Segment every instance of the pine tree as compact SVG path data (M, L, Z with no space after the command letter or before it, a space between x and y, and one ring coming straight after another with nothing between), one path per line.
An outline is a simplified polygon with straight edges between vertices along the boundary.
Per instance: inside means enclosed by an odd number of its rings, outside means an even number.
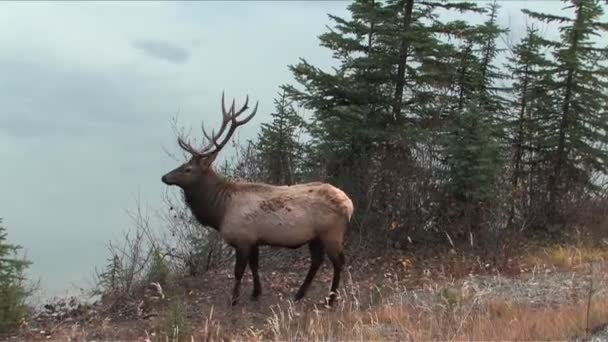
M476 81L476 98L478 99L480 107L492 122L491 122L493 134L497 134L497 137L502 137L502 130L504 125L506 100L502 95L507 89L500 86L499 82L506 79L506 75L495 65L495 59L501 51L497 46L497 41L502 33L506 33L507 30L498 26L497 21L497 15L500 7L496 0L487 6L488 20L476 28L475 37L475 42L480 45L479 54L479 63L478 78Z
M421 191L437 191L436 165L437 127L445 128L442 116L446 113L447 93L452 91L454 80L454 57L457 47L443 36L461 36L474 29L464 21L444 22L438 16L439 10L467 12L482 12L475 3L462 1L438 2L423 2L404 0L355 0L348 7L352 17L348 19L330 16L334 25L319 37L322 45L332 50L338 65L333 71L324 71L303 60L290 67L298 84L287 88L290 96L312 112L312 121L309 126L312 139L310 157L324 170L329 181L345 189L356 205L366 205L380 220L379 227L397 222L400 229L391 231L398 238L398 232L429 226L426 221L433 210L435 196ZM404 171L413 176L403 178Z
M574 18L523 10L527 14L534 18L550 23L560 23L561 41L545 41L546 45L554 48L555 67L553 71L556 82L554 93L559 106L558 116L552 121L554 134L547 139L553 150L551 161L552 169L548 175L547 190L548 196L547 217L551 227L564 220L560 209L568 193L584 190L592 190L596 188L591 179L597 173L605 174L608 170L608 151L604 148L608 140L608 113L606 109L608 102L608 68L606 64L608 49L597 47L593 40L593 36L598 36L603 31L608 31L608 23L603 23L597 20L605 13L599 0L569 0L570 4L565 9L574 9Z
M479 104L481 108L490 119L496 121L492 124L499 128L504 109L505 100L501 93L505 90L497 84L506 77L495 64L495 59L501 51L497 48L497 41L500 35L506 32L506 29L500 28L497 24L497 14L500 7L495 0L485 8L477 10L487 13L488 18L484 23L474 26L459 22L455 22L443 29L448 36L454 36L456 44L454 54L444 71L449 77L450 100L448 106L449 118L452 118L464 109L467 104L471 100Z
M538 210L537 203L544 203L543 197L545 192L546 176L550 154L545 137L550 128L549 125L557 113L551 90L556 88L551 69L553 64L544 54L544 41L535 27L528 27L526 36L519 44L514 47L512 56L507 58L508 63L506 67L513 77L513 83L511 89L511 111L507 128L512 152L510 181L511 187L511 199L509 219L510 225L516 214L516 206L522 210L521 214L529 221L535 221L534 216Z
M258 138L256 146L258 153L262 175L266 181L276 184L285 184L290 185L298 181L300 176L303 150L302 146L298 140L298 136L300 129L304 126L304 121L298 114L294 108L293 103L287 96L283 90L274 101L275 105L275 112L271 113L272 121L269 123L263 123Z
M445 29L434 12L436 8L442 7L464 11L475 10L477 6L464 2L437 3L433 2L417 3L407 0L376 1L372 0L358 0L350 4L351 20L329 15L334 24L330 31L320 36L321 45L330 48L340 64L332 73L321 70L311 65L305 60L290 68L302 89L292 86L288 88L290 95L309 109L314 110L313 123L310 132L318 150L327 163L330 179L336 175L336 170L367 169L363 164L381 147L390 141L404 146L399 153L408 153L407 148L415 144L421 112L420 108L433 103L431 87L443 76L427 65L437 65L443 63L439 59L450 54L450 45L437 38L438 32ZM408 159L407 154L401 159Z
M498 6L494 1L484 11L488 13L488 20L480 25L474 26L458 24L460 28L458 37L459 47L452 61L451 76L453 83L446 96L447 118L440 127L435 128L441 137L438 154L442 163L438 173L440 176L439 183L443 185L442 205L438 206L440 219L458 223L459 233L464 233L468 230L477 234L486 219L482 213L486 212L498 195L499 171L503 166L503 144L506 101L498 84L505 77L494 64L499 51L496 41L505 30L496 25Z
M25 301L29 293L24 285L24 270L32 263L24 259L17 258L17 254L21 247L16 245L10 244L7 240L7 230L2 225L2 221L0 218L0 333L9 332L17 328L20 322L24 317L26 313L26 306Z
M479 103L468 103L462 113L458 116L445 140L447 168L445 193L449 202L446 218L464 225L456 232L462 234L469 232L478 233L484 220L483 211L497 195L497 181L501 165L500 151L498 143L492 133L490 123L482 114Z

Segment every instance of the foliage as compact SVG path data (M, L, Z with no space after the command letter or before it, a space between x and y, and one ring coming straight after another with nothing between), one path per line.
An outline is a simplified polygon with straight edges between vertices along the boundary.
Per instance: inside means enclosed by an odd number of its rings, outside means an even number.
M290 185L301 179L302 167L303 146L299 143L298 138L304 123L303 119L296 113L291 100L287 96L283 90L275 101L275 112L271 113L271 122L262 124L260 133L259 133L256 147L259 154L259 164L262 179L274 184L283 184Z
M145 275L146 282L149 283L155 282L160 284L162 286L166 285L170 275L171 271L167 261L161 253L161 250L158 248L153 248L152 253L150 264Z
M348 19L330 15L333 26L319 37L320 45L329 48L339 65L330 72L322 70L301 59L298 64L290 66L297 84L284 86L290 97L305 108L312 110L312 121L307 125L311 138L309 157L324 171L317 176L344 188L352 198L357 208L366 208L355 212L357 221L379 227L385 227L395 222L407 232L417 229L427 229L430 225L422 220L410 221L409 217L416 216L426 218L433 209L437 179L433 179L440 152L438 139L448 122L444 119L450 112L453 101L460 92L452 86L457 78L458 48L449 38L474 35L473 27L461 21L441 22L436 12L444 9L469 13L482 12L475 4L466 2L449 2L380 1L358 0L347 6L352 16ZM403 177L403 172L415 172L414 177ZM376 218L368 214L373 212L379 213ZM371 234L378 238L385 234ZM416 198L424 199L421 204Z
M17 254L21 246L8 243L7 230L2 224L2 220L0 218L0 333L14 331L25 317L27 308L25 301L30 293L24 284L25 280L24 272L31 263L31 262L23 258L19 258Z
M191 334L192 326L188 319L185 305L186 304L179 300L175 300L170 303L159 324L159 329L162 335L166 336L167 340L175 341L179 341L186 338Z
M446 147L448 171L446 178L446 193L450 201L447 216L451 218L460 218L464 217L473 231L478 231L482 222L482 212L485 206L497 195L496 186L501 167L499 146L492 136L492 130L490 124L482 116L479 106L471 105L458 118L450 133L446 138Z
M225 263L232 254L232 250L224 244L219 235L207 228L200 225L192 215L189 209L184 203L181 197L175 198L166 195L164 199L164 204L169 210L163 211L161 215L165 230L167 234L156 242L157 248L161 249L163 254L169 257L168 261L178 273L183 273L189 276L199 276L211 269Z
M349 5L350 19L329 15L332 26L319 37L320 45L330 49L338 65L330 71L321 70L302 58L299 63L290 66L296 84L283 86L289 98L312 112L312 120L305 125L311 138L306 157L321 170L315 175L345 188L356 204L356 220L383 230L391 226L393 238L399 239L419 229L440 231L453 217L453 208L470 208L472 212L480 212L488 200L509 205L494 208L492 220L474 225L505 226L496 220L505 220L509 226L551 227L551 222L565 222L564 208L582 195L600 191L595 180L607 172L607 81L606 50L590 39L608 27L597 20L603 13L598 0L573 1L568 8L574 10L574 18L522 11L530 16L555 25L562 33L561 42L548 41L531 27L523 40L511 49L505 73L496 62L505 50L499 38L509 30L498 25L499 4L495 1L482 8L470 2L418 2L406 0L358 0ZM485 23L476 24L463 20L441 21L439 11L486 15ZM370 234L377 237L388 234Z
M558 111L557 104L552 95L555 84L552 70L553 62L545 56L544 41L536 28L529 26L527 30L527 34L520 43L513 47L511 56L507 58L508 62L506 68L511 73L513 82L511 87L510 108L506 118L506 125L511 147L511 203L509 222L515 220L522 224L528 223L536 227L543 216L541 213L546 199L547 175L550 171L551 145L547 134L551 129L552 118L556 116Z
M551 94L558 108L556 116L547 118L546 142L551 148L551 170L547 176L548 207L547 211L548 221L552 224L560 224L565 218L560 212L569 193L585 190L597 190L597 184L592 184L593 177L597 172L605 174L608 170L608 152L605 147L608 142L608 81L607 48L598 47L593 38L608 30L608 24L598 21L604 12L602 5L599 0L571 0L566 8L574 11L574 18L546 14L527 10L523 11L533 18L549 23L558 23L561 34L560 41L543 40L544 45L551 48L554 62L551 69L555 82Z

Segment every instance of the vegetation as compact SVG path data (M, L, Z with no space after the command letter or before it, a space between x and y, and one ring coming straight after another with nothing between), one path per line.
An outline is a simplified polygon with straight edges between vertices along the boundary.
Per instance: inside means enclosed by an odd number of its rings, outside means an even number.
M282 86L296 103L312 111L313 120L306 125L311 138L308 160L315 160L320 166L314 177L326 179L343 187L355 199L359 223L377 222L381 224L359 224L365 230L396 227L392 233L376 232L375 237L397 239L448 234L457 239L488 236L487 231L501 226L502 233L523 227L556 233L577 219L572 213L581 201L605 196L608 95L607 49L595 39L608 29L608 25L599 21L604 9L599 0L565 1L565 8L572 16L557 16L523 10L533 20L542 20L562 33L560 41L547 41L531 23L525 37L512 47L499 47L501 36L509 30L497 25L499 4L495 1L482 8L471 2L431 2L359 0L348 6L353 18L345 19L330 15L333 26L319 37L321 45L331 49L340 66L328 73L303 60L290 67L297 83ZM474 24L461 20L440 21L439 11L460 12L486 16L486 22ZM507 63L503 69L495 61L506 52Z
M2 224L2 220L0 218L0 333L10 332L16 329L19 325L26 318L27 308L25 301L30 293L26 287L24 272L31 263L30 261L18 257L17 252L22 247L8 243L7 230Z
M275 101L275 112L271 114L272 121L269 123L263 123L258 138L256 149L259 155L258 166L260 169L260 179L272 184L282 184L291 185L298 182L302 178L304 159L302 158L304 146L299 141L299 135L303 129L304 121L297 113L291 101L283 90Z
M224 268L232 253L215 235L199 225L179 198L166 197L161 234L151 228L146 214L139 210L134 214L136 229L120 246L110 245L111 258L99 278L99 290L110 310L123 318L149 319L146 307L166 309L148 330L175 340L200 333L203 339L405 339L421 340L564 339L587 335L608 321L608 304L604 296L593 301L595 277L587 268L606 267L608 142L608 49L604 45L608 23L599 22L606 9L599 0L564 0L564 14L557 15L521 10L531 20L520 40L510 45L502 44L510 29L498 25L499 2L480 4L466 1L355 0L349 4L350 18L328 15L332 26L318 37L320 45L330 49L339 66L325 71L303 58L289 66L295 82L281 85L269 123L264 123L256 139L236 146L237 156L217 170L228 177L283 185L322 180L341 187L355 202L354 224L347 242L355 279L350 281L338 310L321 312L314 302L297 307L281 299L271 303L281 303L261 314L264 321L250 326L217 309L226 293L227 276ZM470 293L465 281L457 286L449 282L475 274L536 276L542 273L570 272L588 282L583 292L572 290L577 300L550 308L503 298L483 298ZM261 267L275 283L299 283L306 269L298 266L298 254L283 254ZM414 303L393 300L395 294L405 294L412 288L425 290L430 302ZM541 34L540 21L562 34L555 42ZM483 20L444 20L445 13L476 18ZM205 287L184 285L206 273ZM240 308L242 316L252 315L265 305ZM192 317L208 317L202 327L188 321ZM154 300L140 299L151 283ZM374 265L376 256L390 266ZM397 285L386 279L399 274ZM302 109L310 113L309 120L299 114ZM553 296L564 298L563 288ZM588 236L571 235L580 230ZM205 312L195 310L207 304Z

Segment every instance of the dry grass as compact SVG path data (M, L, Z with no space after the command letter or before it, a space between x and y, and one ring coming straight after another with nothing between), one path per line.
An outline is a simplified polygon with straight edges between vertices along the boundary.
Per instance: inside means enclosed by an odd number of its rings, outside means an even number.
M67 340L67 335L73 340L108 339L158 341L293 341L297 340L314 341L341 340L362 341L397 340L403 341L434 340L571 340L585 336L608 322L608 299L605 287L600 290L608 262L608 245L600 238L593 239L573 238L568 243L537 247L520 244L521 248L505 257L516 272L528 268L535 283L540 281L533 277L540 267L557 268L576 279L562 294L570 299L559 306L560 300L548 305L536 298L542 294L531 291L537 304L527 304L528 293L510 292L491 292L469 281L468 275L476 274L507 275L500 266L493 272L491 263L465 253L453 252L431 258L414 256L400 257L396 260L385 258L388 272L378 279L347 279L340 294L342 299L336 308L314 307L309 302L296 304L287 300L273 300L272 313L265 305L264 312L234 310L230 312L220 305L208 312L214 302L202 302L196 312L187 314L178 310L173 313L162 310L160 318L147 321L118 322L100 326L76 327L78 331L64 331L65 335L55 335L53 340ZM366 263L367 269L384 270L383 263ZM592 284L593 291L588 292L578 284ZM249 316L255 312L255 323L244 323ZM405 268L408 272L397 272L397 268ZM43 340L44 336L39 335L36 339ZM546 272L550 275L563 272ZM522 275L524 282L529 277Z
M528 267L539 266L554 266L563 270L570 270L586 264L608 261L608 245L598 245L578 244L576 245L556 245L543 248L537 252L531 253L524 258L524 262Z
M321 306L311 310L310 306L284 301L274 307L265 323L241 329L228 328L212 311L200 318L180 316L180 322L188 320L187 325L192 326L190 331L182 329L162 332L153 327L130 329L129 336L138 335L135 339L149 341L268 341L325 341L332 340L364 341L397 340L403 341L436 340L446 341L463 340L568 340L581 337L608 322L608 298L598 296L590 298L581 293L579 302L555 307L516 303L510 298L495 297L465 281L462 285L430 283L413 291L396 284L385 290L377 290L373 293L361 289L354 283L339 293L344 300L339 301L337 307L330 309ZM65 331L64 337L69 336L75 341L87 335L84 331ZM122 333L110 336L121 336L121 340L128 339ZM64 340L61 335L56 335L57 340Z
M271 339L280 341L305 340L323 341L330 340L472 340L563 340L586 335L586 303L552 309L510 304L507 300L493 300L477 308L465 305L452 308L440 305L425 308L406 305L384 306L367 311L347 311L309 313L297 318L294 312L277 314L270 321ZM591 308L590 325L592 329L608 322L608 300L594 302ZM241 338L249 340L261 340L269 337L258 334L250 334Z
M569 340L587 335L587 330L592 331L608 322L608 298L594 299L588 308L589 301L582 301L575 304L556 307L541 307L524 304L517 304L502 298L488 298L470 291L465 287L453 288L429 289L419 294L423 300L407 300L403 298L382 298L382 304L363 308L353 292L341 294L347 299L334 309L320 307L315 310L307 310L289 302L283 307L275 307L265 326L238 332L222 330L220 323L209 318L194 333L193 340L198 341L236 340L259 341L263 340L286 341L319 341L338 340L359 341L398 340L402 341L435 340L447 341L462 340ZM590 316L587 321L587 308ZM407 297L412 298L412 292Z
M436 293L437 301L428 305L406 303L390 305L385 304L365 310L356 308L354 303L345 301L335 309L320 308L315 311L302 311L295 305L289 304L283 308L276 308L275 312L268 320L266 326L242 331L231 331L222 328L221 324L211 316L197 323L191 334L176 334L172 336L147 333L136 340L173 342L182 341L326 341L332 340L347 341L369 341L392 340L407 341L432 340L451 341L474 340L484 341L499 340L570 340L586 336L587 320L587 302L553 308L516 304L505 299L495 298L485 301L476 301L475 296L453 293L446 296L441 291ZM608 298L594 301L590 307L589 326L590 332L608 322ZM80 340L73 331L70 337L74 340Z

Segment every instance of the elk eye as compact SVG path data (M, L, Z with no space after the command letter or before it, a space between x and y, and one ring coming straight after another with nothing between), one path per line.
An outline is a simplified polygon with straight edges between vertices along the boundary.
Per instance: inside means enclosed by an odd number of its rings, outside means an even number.
M192 167L188 167L183 170L187 173L191 172L192 171Z

